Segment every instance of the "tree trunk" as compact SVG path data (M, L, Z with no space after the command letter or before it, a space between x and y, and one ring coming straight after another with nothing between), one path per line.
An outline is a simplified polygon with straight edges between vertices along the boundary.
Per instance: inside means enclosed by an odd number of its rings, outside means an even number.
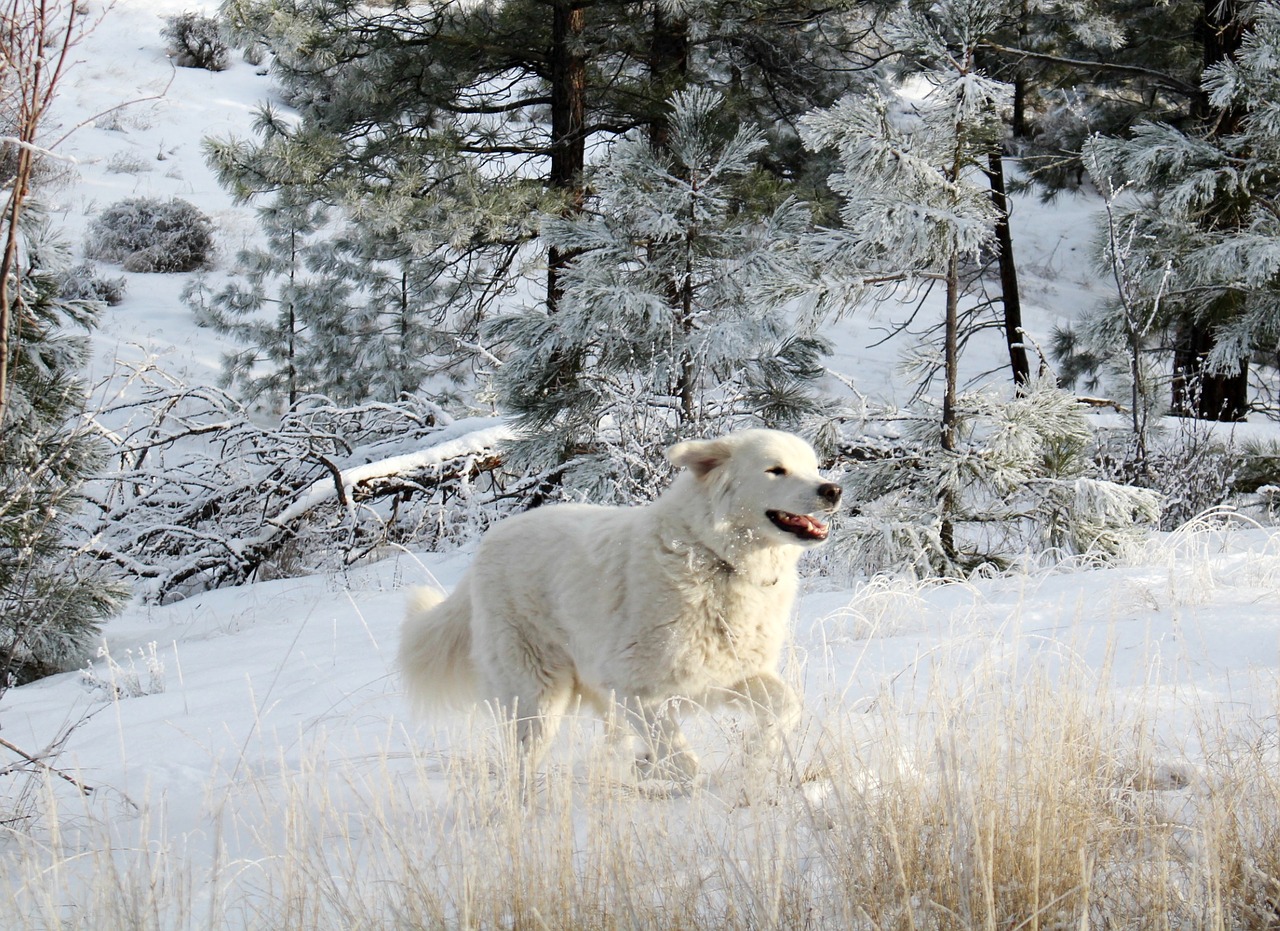
M585 8L577 3L560 1L553 6L551 62L551 164L549 174L549 186L563 195L565 215L581 212L585 202L583 183L585 162L586 66L581 40L585 24ZM563 294L562 274L574 256L570 253L553 247L549 250L546 301L548 312L555 313Z
M656 1L654 5L649 67L654 109L649 126L650 142L659 151L667 147L669 130L667 100L673 92L684 88L687 79L689 43L687 22L680 18L670 18Z
M1236 313L1234 300L1224 297L1208 314L1188 315L1178 322L1175 338L1171 407L1174 415L1209 420L1242 421L1248 412L1248 357L1237 360L1236 374L1229 374L1208 369L1206 362L1215 342L1214 325ZM1238 0L1203 0L1202 14L1197 24L1197 32L1203 47L1203 64L1207 68L1227 59L1239 49L1245 28L1241 20ZM1235 107L1220 111L1214 110L1205 91L1193 100L1192 115L1209 127L1210 138L1230 135L1239 129L1243 114ZM1243 221L1243 216L1234 221L1229 217L1218 221L1221 226Z
M1013 103L1011 121L1011 130L1015 139L1027 139L1028 131L1026 115L1026 107L1029 90L1026 69L1022 61L1013 61L1012 68ZM1026 0L1020 4L1017 29L1019 47L1026 47L1028 31L1027 26L1028 12Z
M668 100L672 93L684 88L687 80L689 43L686 20L668 17L657 1L653 7L653 24L650 39L649 78L653 108L648 125L649 142L656 152L668 149L670 132ZM680 344L675 348L676 377L674 387L679 425L683 430L695 423L697 415L697 365L690 348L693 329L694 302L692 240L696 234L691 224L686 230L684 280L670 282L667 298L677 321Z
M297 294L297 275L301 259L298 233L295 221L291 221L290 239L289 296L286 308L287 341L286 348L286 373L289 410L293 410L296 406L299 395L298 375L296 367L296 349L298 334L298 327L296 309L294 302Z
M680 350L679 371L677 388L681 425L686 428L693 426L697 420L697 384L698 378L697 365L690 347L694 327L693 322L693 292L690 269L690 275L680 293L681 318L680 323L683 338L683 345Z
M1244 420L1248 412L1248 358L1240 360L1238 370L1233 374L1214 371L1207 368L1206 361L1214 345L1213 325L1197 319L1182 321L1177 331L1174 352L1172 391L1172 413L1179 416L1208 420L1234 422Z
M959 277L959 256L954 254L949 257L946 272L946 300L944 342L944 390L941 432L941 448L948 453L955 452L957 448L957 383L959 322L958 307L960 290ZM939 494L939 507L941 518L939 531L942 548L948 561L954 562L957 554L955 539L954 523L951 518L955 508L955 502L950 490L941 490Z
M946 273L946 296L944 342L944 389L941 445L944 450L952 451L956 450L958 341L958 308L960 288L959 279L959 258L954 254L948 258Z
M1019 286L1011 232L1008 220L1008 205L1002 154L994 149L988 156L989 166L987 173L990 184L992 201L998 213L995 231L999 252L998 256L1004 314L1006 343L1008 347L1012 376L1015 387L1020 390L1029 382L1030 372L1023 334Z
M550 52L551 96L551 133L549 187L561 196L563 215L570 216L581 212L585 204L584 171L585 167L586 61L581 40L586 21L585 6L578 0L554 0L552 16L552 44ZM564 295L564 273L575 258L575 250L548 249L545 304L549 314L556 314ZM567 391L577 382L582 365L580 353L570 350L555 350L551 365L555 373L553 391ZM530 507L538 507L560 478L558 474L545 482L531 500ZM566 449L561 456L562 461L570 456Z
M20 167L14 180L9 202L3 218L5 225L3 252L0 262L0 428L5 424L9 403L10 381L10 362L14 348L19 342L19 327L21 320L21 282L18 263L19 257L18 242L22 210L28 173ZM26 150L19 150L19 166L30 159Z

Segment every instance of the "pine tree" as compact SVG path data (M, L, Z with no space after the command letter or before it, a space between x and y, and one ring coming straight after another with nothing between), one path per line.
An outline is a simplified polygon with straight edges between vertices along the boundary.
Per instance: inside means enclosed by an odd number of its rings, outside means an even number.
M843 197L842 226L819 242L822 265L833 270L830 277L855 283L942 281L945 288L945 314L942 345L944 389L940 425L943 448L954 448L962 261L975 259L992 244L999 215L985 185L977 182L1000 138L1002 113L1009 101L1009 86L987 77L977 65L979 45L994 28L1004 8L999 0L960 0L924 13L904 8L889 37L896 49L911 53L923 64L918 76L929 92L917 102L877 90L843 99L833 107L810 114L804 121L807 143L815 149L834 149L840 169L830 177L831 188Z
M643 126L660 145L667 95L691 82L723 89L727 108L769 127L770 153L760 161L785 185L803 177L808 157L799 146L793 120L807 108L830 101L849 82L849 61L860 40L856 13L808 1L709 0L675 8L665 3L512 0L461 4L448 0L370 5L357 0L227 0L224 7L247 41L262 40L276 52L272 67L284 95L303 117L297 127L268 132L261 126L259 141L225 140L213 145L212 156L226 184L245 197L290 186L310 186L316 197L366 215L395 211L400 228L426 240L470 292L469 302L459 290L454 307L468 310L458 325L479 319L474 312L530 271L528 246L539 234L530 217L574 214L586 200L583 176L588 140L601 143ZM546 239L544 302L555 310L563 270L573 258ZM461 332L461 344L474 343L474 333Z
M103 449L83 417L86 394L76 375L86 360L87 343L67 330L92 327L99 304L60 296L67 261L62 249L39 232L23 252L20 313L11 316L8 401L0 426L0 688L68 668L83 660L97 635L100 622L118 610L126 592L107 578L73 542L75 517L83 486L103 462Z
M9 364L18 347L10 341L21 332L24 296L22 244L25 236L23 220L41 159L45 154L43 134L45 114L55 99L65 69L74 59L74 50L85 35L89 21L74 4L49 3L44 0L6 0L0 7L0 113L4 115L0 130L6 135L0 147L0 362L0 423L5 419L12 377Z
M874 284L942 282L945 302L942 336L943 398L906 417L905 437L891 453L860 468L847 490L854 514L837 539L837 550L855 567L871 571L908 567L920 574L961 575L984 565L1003 565L1030 549L1113 555L1134 532L1135 523L1156 520L1159 496L1092 478L1088 456L1092 436L1079 405L1049 380L1029 376L1011 400L991 394L958 395L958 356L962 336L959 310L965 284L961 269L995 244L1003 212L984 180L998 146L1012 87L985 74L980 53L1009 17L1009 6L999 0L960 0L921 11L905 7L888 38L896 49L912 54L910 70L925 93L918 101L880 90L849 98L806 119L807 143L835 150L839 166L831 187L843 197L842 226L819 241L832 292Z
M346 326L350 340L340 360L348 363L347 390L351 400L395 402L418 391L428 377L444 365L443 358L456 354L447 325L453 282L434 254L419 255L393 231L375 231L366 225L350 224L346 231L315 242L309 256L313 268L323 280L340 282L351 288Z
M1134 301L1148 309L1152 333L1168 333L1174 346L1172 408L1175 413L1212 419L1241 420L1247 411L1247 366L1254 350L1273 351L1277 344L1276 223L1277 184L1275 170L1280 142L1274 115L1276 32L1274 7L1259 4L1256 23L1232 54L1218 59L1205 73L1207 118L1186 128L1155 122L1142 123L1125 137L1097 136L1086 146L1086 160L1100 187L1126 190L1131 203L1115 211L1116 240L1124 244L1126 255L1110 250L1109 261L1123 260L1132 272ZM1108 348L1095 344L1089 348L1105 356ZM1107 328L1095 325L1094 334L1105 334Z
M516 447L515 458L537 472L565 463L563 484L596 498L630 500L651 495L664 467L654 458L664 445L678 438L722 431L740 423L793 424L816 404L809 390L823 346L813 334L793 332L790 314L766 292L771 278L797 274L799 239L811 225L808 207L790 200L759 216L740 198L765 140L757 130L725 126L721 96L702 89L675 94L661 149L644 133L634 133L616 144L590 179L594 195L581 216L545 218L544 237L576 257L565 273L563 297L553 314L539 307L497 319L488 332L508 354L496 380L504 407L517 415L526 439Z
M356 376L356 347L354 342L351 284L315 274L312 240L327 220L326 208L298 200L294 192L286 191L258 212L267 247L244 248L237 256L231 282L214 294L202 278L195 279L183 294L202 322L246 345L243 350L229 354L224 361L224 382L238 386L249 401L264 400L292 408L304 394L322 394L340 403L363 400Z

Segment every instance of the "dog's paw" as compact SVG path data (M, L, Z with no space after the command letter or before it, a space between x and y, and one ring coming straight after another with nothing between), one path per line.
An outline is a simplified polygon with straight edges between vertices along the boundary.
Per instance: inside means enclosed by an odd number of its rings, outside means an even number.
M675 752L658 757L650 751L639 755L635 761L637 776L642 780L658 780L692 785L697 780L700 770L699 758L689 749L682 749Z
M706 775L700 775L690 780L678 780L659 778L653 778L638 780L630 788L637 796L647 799L654 800L684 798L691 796L696 790L706 788L709 784Z

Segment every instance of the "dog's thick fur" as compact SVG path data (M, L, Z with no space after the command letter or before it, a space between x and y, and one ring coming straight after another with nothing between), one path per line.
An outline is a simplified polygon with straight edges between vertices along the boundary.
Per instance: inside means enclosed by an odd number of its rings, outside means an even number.
M804 550L826 539L827 525L815 515L836 508L841 488L820 477L813 448L795 436L772 430L746 430L717 439L681 442L666 450L671 463L686 469L654 503L637 509L570 504L535 509L503 521L486 534L467 573L447 600L427 589L414 592L403 629L398 661L411 696L419 707L494 699L517 720L519 738L531 767L560 715L577 696L604 712L615 700L646 743L645 760L660 772L691 779L698 769L671 710L671 699L680 697L703 703L737 699L755 711L767 743L799 716L799 700L776 673L797 585L796 565Z

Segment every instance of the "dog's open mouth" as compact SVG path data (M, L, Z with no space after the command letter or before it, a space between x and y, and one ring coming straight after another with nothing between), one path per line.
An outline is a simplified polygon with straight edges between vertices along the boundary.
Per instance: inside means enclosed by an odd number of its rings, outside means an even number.
M801 515L776 510L766 511L766 516L780 529L803 540L822 541L827 538L829 530L828 524L810 515Z

